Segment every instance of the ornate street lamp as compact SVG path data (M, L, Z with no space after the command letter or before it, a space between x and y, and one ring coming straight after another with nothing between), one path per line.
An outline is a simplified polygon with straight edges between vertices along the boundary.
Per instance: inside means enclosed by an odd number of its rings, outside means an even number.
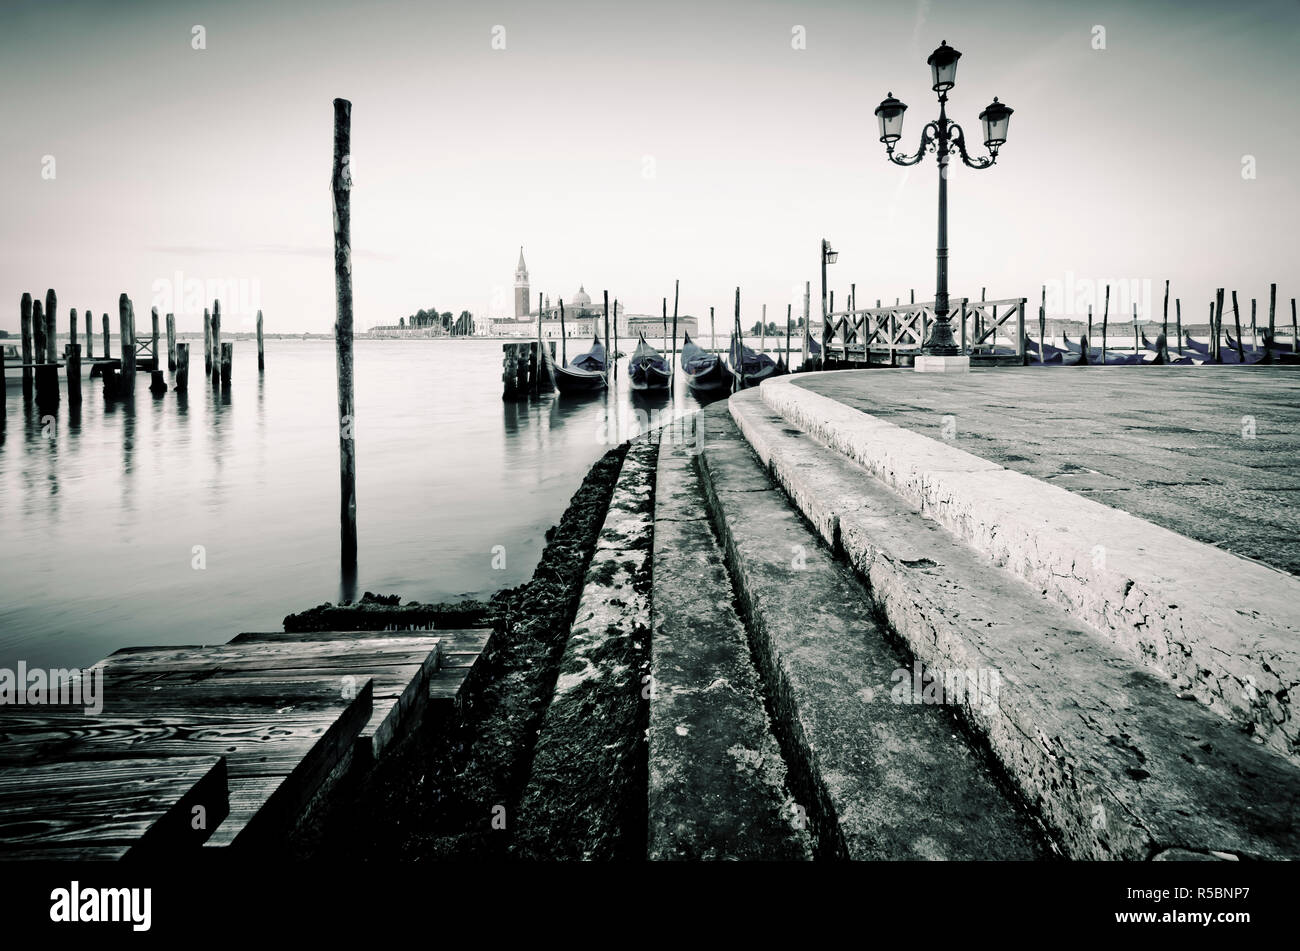
M901 136L904 113L908 107L890 93L875 111L879 124L881 142L885 144L888 159L897 165L908 166L920 163L927 150L936 154L940 171L939 186L937 268L935 315L930 338L922 345L922 355L957 356L962 353L953 336L949 311L947 271L947 169L950 153L957 152L966 166L976 169L988 168L996 163L999 148L1005 143L1012 109L996 99L978 116L984 127L985 144L990 153L988 157L973 158L968 154L962 127L946 117L947 93L954 87L957 63L962 54L944 42L928 58L933 80L932 89L937 92L940 111L938 119L927 123L923 128L920 145L912 156L894 155L895 145Z
M823 346L828 342L826 336L829 323L828 318L827 287L827 265L837 263L838 252L834 251L827 240L823 239L821 243L821 286L822 298Z

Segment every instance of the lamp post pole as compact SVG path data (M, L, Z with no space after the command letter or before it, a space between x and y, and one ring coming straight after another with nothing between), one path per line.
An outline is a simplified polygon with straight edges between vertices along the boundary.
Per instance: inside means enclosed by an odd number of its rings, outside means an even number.
M830 245L824 238L821 243L821 309L823 324L823 328L827 319L827 252Z
M995 99L979 116L984 128L989 156L972 158L967 151L962 127L948 118L946 112L947 93L955 84L955 69L961 53L944 43L927 59L933 74L933 89L938 95L939 117L924 126L919 147L913 155L895 155L895 145L900 137L906 105L889 94L875 111L880 125L880 139L886 146L888 160L902 167L919 163L928 151L936 154L939 172L936 266L936 286L934 316L930 337L922 344L921 353L927 356L949 357L963 355L952 332L948 288L947 182L950 157L955 151L967 167L984 170L996 163L999 148L1005 143L1008 124L1013 110Z
M832 335L828 308L827 265L836 261L838 252L833 251L828 240L822 238L821 245L821 292L822 332L823 360L826 356L826 349ZM810 328L805 327L805 331L810 337Z
M953 339L949 317L948 280L947 195L948 161L948 136L945 93L939 96L940 114L938 122L938 163L939 169L936 271L935 321L930 340L923 348L923 352L938 355L957 355L961 352Z

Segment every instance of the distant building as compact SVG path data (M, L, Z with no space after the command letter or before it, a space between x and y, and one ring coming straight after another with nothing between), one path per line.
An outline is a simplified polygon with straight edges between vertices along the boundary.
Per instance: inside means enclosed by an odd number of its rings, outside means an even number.
M530 295L529 277L523 254L523 248L521 245L520 253L515 275L514 316L516 320L527 317L529 313Z
M490 321L489 334L506 336L536 337L540 318L542 336L558 338L561 334L560 301L563 300L564 332L569 338L589 338L597 334L604 336L604 301L594 305L584 286L569 299L558 299L553 305L548 294L541 302L539 311L530 307L531 296L529 275L521 246L514 277L514 316L510 319L498 319ZM610 319L620 322L616 332L625 336L626 324L625 306L615 301L611 301Z

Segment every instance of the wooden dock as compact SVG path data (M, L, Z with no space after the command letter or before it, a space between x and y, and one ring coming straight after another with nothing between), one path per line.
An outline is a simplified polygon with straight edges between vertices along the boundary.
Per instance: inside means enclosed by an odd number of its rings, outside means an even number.
M0 858L110 859L207 854L225 847L263 849L282 841L295 824L329 796L339 779L368 771L393 742L427 719L454 714L461 690L491 637L490 628L454 631L247 633L218 646L128 648L101 661L103 710L93 715L78 707L0 705Z

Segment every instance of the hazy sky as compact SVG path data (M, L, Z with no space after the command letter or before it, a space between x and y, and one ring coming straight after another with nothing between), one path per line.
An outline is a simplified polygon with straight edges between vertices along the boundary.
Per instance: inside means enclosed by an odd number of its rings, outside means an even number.
M923 123L937 112L924 58L943 38L964 53L950 105L973 145L981 139L977 114L996 94L1016 109L1001 160L986 172L957 168L950 177L951 293L1034 297L1044 280L1168 278L1194 314L1220 284L1263 299L1272 280L1284 299L1300 293L1296 248L1300 5L1294 0L1095 2L620 2L92 2L4 0L0 21L0 172L4 185L0 257L0 328L17 329L20 293L56 287L62 306L115 312L122 290L146 313L158 280L241 281L246 302L265 310L268 330L328 331L334 316L329 183L333 96L353 100L353 280L359 329L428 307L502 314L512 307L512 272L523 244L536 291L569 298L581 282L596 301L606 287L634 312L655 312L680 277L683 312L729 314L734 286L741 285L748 323L764 301L773 319L806 279L818 295L818 240L826 235L841 253L830 284L841 296L855 280L862 300L933 296L936 172L932 158L910 170L886 163L872 111L889 90L910 104L901 145L912 151ZM181 330L200 326L181 301L174 307ZM206 49L192 49L193 25L206 28ZM807 49L792 49L794 26L805 27ZM1254 156L1257 178L1242 179L1244 155ZM492 49L494 26L504 26L505 50ZM1105 50L1092 48L1095 25L1105 27ZM225 326L239 330L252 315L233 313Z

